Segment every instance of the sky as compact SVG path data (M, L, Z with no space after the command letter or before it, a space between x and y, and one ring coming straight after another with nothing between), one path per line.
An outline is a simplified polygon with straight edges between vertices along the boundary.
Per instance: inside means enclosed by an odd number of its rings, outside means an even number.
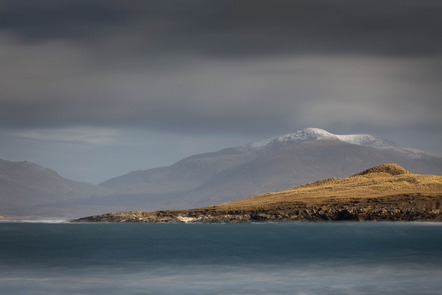
M136 170L166 166L193 154L213 151L291 132L308 127L317 127L336 134L370 134L442 156L442 1L433 0L150 0L0 0L0 158L12 161L31 161L55 170L64 177L95 183Z

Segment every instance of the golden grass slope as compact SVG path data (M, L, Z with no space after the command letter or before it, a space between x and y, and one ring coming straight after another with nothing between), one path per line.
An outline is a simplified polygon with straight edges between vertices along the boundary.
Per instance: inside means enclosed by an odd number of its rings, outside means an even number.
M442 221L442 176L413 174L396 164L384 164L371 168L347 178L329 178L302 185L286 191L263 194L254 197L213 206L187 210L168 210L151 212L131 211L112 213L82 218L74 221L79 222L179 222L224 223L304 221L339 221L343 220L360 221Z
M410 194L431 195L442 195L442 176L413 174L396 164L385 164L376 166L347 178L329 178L310 183L305 184L286 191L263 194L250 198L232 202L225 203L209 207L217 210L252 209L261 209L274 207L292 203L302 202L309 206L326 203L331 200L344 202L349 200L375 198L398 195Z

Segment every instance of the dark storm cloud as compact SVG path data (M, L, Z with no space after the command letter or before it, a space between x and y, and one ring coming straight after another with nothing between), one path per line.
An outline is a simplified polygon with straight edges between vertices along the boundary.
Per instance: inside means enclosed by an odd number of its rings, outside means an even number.
M442 46L442 5L440 1L345 1L341 0L269 1L252 0L150 1L59 1L30 1L1 1L0 14L0 122L3 127L21 128L82 125L103 126L143 126L156 129L180 131L196 131L215 130L249 132L253 130L284 131L293 126L338 124L345 115L350 124L405 126L416 124L439 124L440 92L439 82Z
M442 41L440 37L442 30L442 5L440 1L416 0L397 1L385 0L381 1L307 0L300 1L278 0L271 1L251 0L217 0L121 1L72 0L68 1L46 0L32 1L11 0L3 1L0 13L1 28L21 37L26 41L39 41L53 38L74 39L83 43L128 34L141 39L140 53L163 51L195 52L199 54L218 55L259 55L297 52L338 53L402 54L408 55L439 54L442 48Z

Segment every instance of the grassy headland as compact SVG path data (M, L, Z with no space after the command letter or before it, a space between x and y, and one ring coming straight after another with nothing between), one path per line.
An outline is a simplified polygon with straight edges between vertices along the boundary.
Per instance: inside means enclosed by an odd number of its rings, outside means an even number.
M231 223L246 222L281 221L328 221L343 220L366 221L442 221L441 205L442 201L442 176L413 174L396 164L383 164L346 178L329 178L302 185L289 190L264 194L241 200L196 209L184 210L168 210L152 212L130 211L112 213L82 218L74 221L81 222L200 222L204 223L217 222L227 222Z

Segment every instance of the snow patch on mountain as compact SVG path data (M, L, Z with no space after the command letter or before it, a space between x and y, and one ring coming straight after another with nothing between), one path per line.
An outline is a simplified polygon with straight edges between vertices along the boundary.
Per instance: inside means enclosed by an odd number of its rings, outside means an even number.
M298 143L306 141L326 139L332 139L334 135L324 130L316 128L307 128L305 129L296 131L296 132L276 137L274 137L250 143L238 148L245 150L260 150L268 148L272 146L278 145L282 145L294 143Z
M292 133L276 137L274 137L250 143L236 148L238 150L243 152L250 151L257 151L269 149L273 147L277 147L309 141L324 140L337 140L351 144L396 152L407 154L410 158L420 158L424 152L401 145L392 141L386 140L367 134L336 135L322 129L316 128L306 128Z

